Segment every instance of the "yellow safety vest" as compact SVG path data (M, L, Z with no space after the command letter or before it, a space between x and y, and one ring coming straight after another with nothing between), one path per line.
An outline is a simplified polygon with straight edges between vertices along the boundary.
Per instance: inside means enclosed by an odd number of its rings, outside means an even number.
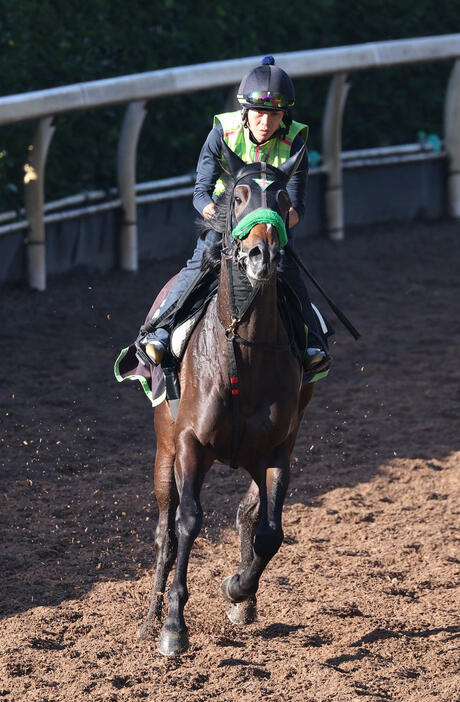
M287 160L290 156L292 143L298 134L306 141L308 136L308 125L293 121L287 134L283 137L277 136L260 145L254 144L249 137L249 129L244 127L241 122L241 112L239 111L224 113L215 116L213 126L220 124L223 129L223 134L226 144L246 163L264 161L276 167ZM214 191L214 195L220 195L225 189L227 179L225 174L217 180Z

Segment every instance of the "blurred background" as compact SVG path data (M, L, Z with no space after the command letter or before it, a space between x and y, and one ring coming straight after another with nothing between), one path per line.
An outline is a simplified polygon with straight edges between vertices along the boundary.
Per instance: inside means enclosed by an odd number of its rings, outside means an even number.
M199 4L175 0L130 0L68 0L64 3L57 0L2 0L0 22L1 96L175 66L283 52L456 32L460 26L460 3L441 0L356 0L346 3L336 0L292 0L289 4L242 0L204 0ZM402 144L417 141L420 132L442 136L443 108L446 84L452 64L451 60L354 73L344 117L343 150ZM97 188L116 187L116 146L125 106L59 116L48 159L45 192L46 201ZM213 114L224 111L230 95L227 88L153 100L140 137L137 167L138 182L193 172L202 142L210 128ZM23 167L27 146L33 135L34 124L27 122L0 127L0 211L23 207ZM295 81L298 97L294 115L310 125L309 149L320 151L321 122L330 76Z

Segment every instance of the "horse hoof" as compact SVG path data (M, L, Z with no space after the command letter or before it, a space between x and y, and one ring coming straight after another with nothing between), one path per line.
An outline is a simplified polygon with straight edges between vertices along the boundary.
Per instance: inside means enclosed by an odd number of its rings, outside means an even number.
M232 580L234 576L228 576L221 582L221 591L223 596L225 600L231 603L237 603L242 602L248 599L248 595L236 596L230 594L230 585Z
M189 638L187 628L180 632L174 632L163 629L161 632L157 648L157 649L161 655L171 658L178 656L186 651L189 646Z
M244 626L252 623L257 620L257 608L256 601L251 599L241 603L231 603L227 609L226 615L230 622L236 626Z

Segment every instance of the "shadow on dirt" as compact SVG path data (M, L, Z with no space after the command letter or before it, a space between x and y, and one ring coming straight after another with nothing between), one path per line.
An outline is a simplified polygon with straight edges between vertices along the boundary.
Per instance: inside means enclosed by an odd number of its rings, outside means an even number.
M138 386L116 385L111 368L119 349L131 342L157 290L179 267L180 261L145 264L137 276L115 272L103 276L77 272L50 281L48 291L39 295L13 288L4 292L1 303L3 361L0 373L3 391L1 422L2 471L0 524L2 528L2 586L0 612L4 617L39 605L54 605L66 599L80 597L101 581L138 578L152 563L156 509L153 492L154 441L151 409ZM429 459L433 471L441 470L440 460L460 448L457 423L460 408L458 350L460 323L453 310L458 307L459 281L448 261L458 259L460 244L457 228L450 222L361 230L339 245L318 239L298 249L329 292L362 332L362 340L357 344L338 326L332 352L335 359L331 377L321 382L303 424L293 456L294 467L288 503L316 504L327 491L372 480L382 466L398 458ZM217 464L207 478L202 492L206 535L216 541L223 529L233 524L237 503L248 482L247 477ZM286 635L273 624L259 634L268 638Z

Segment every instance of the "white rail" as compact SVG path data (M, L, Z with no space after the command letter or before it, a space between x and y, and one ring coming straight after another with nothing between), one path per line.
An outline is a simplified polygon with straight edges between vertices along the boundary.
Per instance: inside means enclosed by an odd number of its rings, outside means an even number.
M52 89L31 92L0 98L0 125L73 111L141 100L147 100L169 95L185 93L239 83L243 74L251 69L260 62L260 55L247 58L177 67L114 78L81 83ZM460 33L456 34L381 42L278 54L277 61L292 77L309 76L350 72L403 64L454 58L460 55Z
M55 129L54 117L62 113L123 103L128 103L119 143L117 175L123 218L121 242L121 266L129 270L137 270L137 241L135 183L136 145L145 114L147 100L165 96L236 84L240 81L243 74L259 63L259 56L173 68L4 97L0 99L0 125L39 118L35 142L36 153L32 150L26 173L26 208L29 225L29 285L42 291L46 285L43 190L47 150ZM460 33L447 35L364 44L325 49L277 54L277 63L293 77L333 74L333 78L323 121L323 152L325 156L323 167L327 175L326 198L327 225L329 236L334 239L343 239L343 204L340 150L342 117L349 87L349 74L358 71L418 62L456 59L447 90L445 106L446 150L450 165L448 189L450 213L460 218Z

